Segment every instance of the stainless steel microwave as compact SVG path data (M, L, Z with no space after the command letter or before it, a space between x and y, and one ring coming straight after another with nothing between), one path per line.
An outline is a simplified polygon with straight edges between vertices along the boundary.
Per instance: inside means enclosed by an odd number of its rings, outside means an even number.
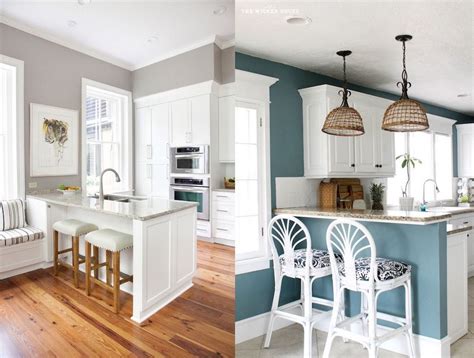
M170 148L171 168L171 174L209 174L209 148L206 144L201 146L175 147Z

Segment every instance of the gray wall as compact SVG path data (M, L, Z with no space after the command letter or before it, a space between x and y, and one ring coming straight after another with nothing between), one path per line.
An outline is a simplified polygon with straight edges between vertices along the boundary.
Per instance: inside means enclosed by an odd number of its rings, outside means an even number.
M28 182L37 182L39 189L45 189L54 188L61 184L81 185L81 175L62 177L30 177L30 139L29 135L30 121L30 103L36 103L78 110L81 110L81 78L84 77L127 90L132 90L132 72L32 35L0 23L0 53L24 61L24 68L25 88L24 93L25 113L25 154L26 190L28 190ZM79 151L79 173L81 173L80 149Z
M210 80L214 80L220 83L234 82L234 55L235 51L234 47L229 48L221 51L215 44L209 44L193 50L133 71L133 92L134 98L138 98L156 93L194 84Z

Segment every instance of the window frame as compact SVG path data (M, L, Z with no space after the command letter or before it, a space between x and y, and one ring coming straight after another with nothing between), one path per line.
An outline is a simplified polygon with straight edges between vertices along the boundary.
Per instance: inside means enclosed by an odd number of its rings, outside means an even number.
M14 128L14 133L16 148L14 152L16 155L15 165L16 178L15 185L15 191L14 195L15 197L24 199L26 194L25 165L25 141L24 104L24 61L4 55L0 53L0 63L7 65L15 68L15 113L11 116L16 120L12 128Z
M430 127L425 132L431 135L432 172L432 178L436 180L436 157L435 159L436 134L448 136L451 140L451 159L449 167L449 171L453 180L454 176L453 170L454 164L454 150L453 129L453 125L457 122L447 118L429 114L428 116ZM443 203L454 202L455 200L453 191L450 198L438 199L434 186L433 187L434 197L435 199L429 202L430 206L434 205L435 206ZM409 133L402 133L405 137L405 153L410 153L410 137ZM408 186L407 195L412 197L412 182L410 182ZM397 207L399 203L387 203L387 207ZM396 153L397 156L402 153ZM399 163L395 164L399 166Z
M256 257L240 258L236 257L235 269L236 275L270 268L270 252L267 237L268 224L271 219L272 212L271 207L271 181L270 158L270 87L280 79L240 70L236 70L236 87L235 103L239 102L256 105L259 109L259 120L261 120L262 126L259 132L262 152L261 181L258 186L262 191L262 195L259 210L259 214L262 233L260 237L263 242L261 255Z
M123 169L121 174L121 181L123 184L121 191L133 191L133 120L132 92L102 83L85 78L82 78L81 101L81 185L84 191L86 191L87 177L87 131L86 108L86 100L88 91L91 90L100 94L102 92L105 97L116 97L120 100L121 110L124 117L122 121L120 150L121 164Z

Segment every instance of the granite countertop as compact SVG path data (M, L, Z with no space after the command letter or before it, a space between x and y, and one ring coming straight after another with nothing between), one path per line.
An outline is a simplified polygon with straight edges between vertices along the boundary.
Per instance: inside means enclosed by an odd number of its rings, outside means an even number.
M471 226L466 225L455 228L453 228L453 225L449 224L447 226L447 236L460 233L468 231L470 231L474 228Z
M347 218L358 219L364 221L375 221L382 222L387 221L423 225L442 221L446 221L451 217L451 213L431 212L407 211L385 210L381 211L373 210L336 209L325 209L314 207L299 207L295 208L283 208L274 210L274 214L288 214L296 216L320 218Z
M197 203L169 200L156 197L145 198L122 195L117 195L124 198L129 198L131 202L122 202L110 200L105 200L101 204L98 198L88 197L79 193L69 196L56 192L46 193L29 194L28 197L44 201L53 204L80 208L124 217L136 220L144 221L188 209L197 206Z

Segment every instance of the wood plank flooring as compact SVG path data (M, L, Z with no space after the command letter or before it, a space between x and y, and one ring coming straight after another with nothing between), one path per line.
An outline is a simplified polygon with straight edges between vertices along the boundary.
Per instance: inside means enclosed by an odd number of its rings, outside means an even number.
M193 287L187 291L140 326L131 321L132 297L121 292L121 312L117 315L111 311L113 301L112 295L99 287L94 288L92 298L86 296L84 290L84 277L81 275L81 289L74 289L71 271L62 268L58 277L53 277L51 269L35 271L0 281L0 358L33 357L114 357L118 356L139 357L234 357L234 248L198 241L198 268Z

